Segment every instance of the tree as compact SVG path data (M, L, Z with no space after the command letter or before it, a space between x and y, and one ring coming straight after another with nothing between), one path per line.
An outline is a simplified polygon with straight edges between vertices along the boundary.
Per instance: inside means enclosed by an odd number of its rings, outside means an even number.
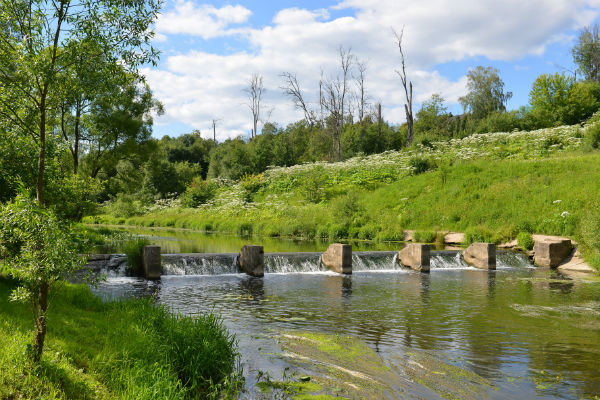
M69 84L67 67L74 64L85 49L76 43L95 43L104 58L135 73L139 65L155 61L159 53L149 45L153 33L151 29L162 0L129 1L117 0L30 0L26 1L1 1L0 6L0 98L0 124L32 138L37 146L36 210L32 204L23 205L24 215L28 216L30 227L25 226L28 221L3 218L4 224L14 221L13 229L18 236L15 240L20 243L16 252L9 252L9 263L17 263L27 270L22 279L31 279L30 296L37 299L36 332L34 343L34 360L39 361L45 340L47 304L50 283L65 276L59 258L72 259L76 254L50 213L43 212L48 135L53 135L53 130L48 130L64 99L64 83ZM72 265L68 259L64 265Z
M315 119L315 115L313 111L309 109L307 103L305 102L303 94L295 73L285 72L280 75L284 80L285 85L281 88L287 96L291 98L294 104L295 108L303 111L304 115L304 119L309 123L311 127L314 125Z
M421 109L417 112L415 125L418 131L423 133L435 131L438 133L444 129L448 119L448 113L447 108L444 104L445 99L439 93L434 93L431 98L423 103Z
M252 140L257 134L257 129L260 118L261 109L262 97L265 91L263 83L263 78L260 74L254 73L248 83L248 87L243 90L247 93L249 101L247 104L250 109L252 113L253 119L253 129L251 133Z
M555 74L542 74L535 80L529 95L531 107L531 112L535 115L538 120L546 122L545 126L549 126L563 124L574 124L583 121L597 111L600 104L600 84L594 81L575 82L574 78L569 77L562 74L557 73Z
M404 89L406 101L405 106L405 110L408 132L407 145L411 145L413 140L413 107L412 109L413 101L413 86L411 81L407 81L405 58L402 46L402 42L404 29L402 29L399 35L396 31L393 31L401 58L401 70L396 70L397 74L399 75Z
M30 352L34 361L39 362L43 350L49 301L48 293L55 283L83 266L83 258L78 255L78 250L71 235L70 227L60 220L50 211L41 207L26 197L19 196L13 201L0 208L0 261L12 276L19 281L20 286L12 292L12 299L30 304L34 315L35 327L35 340Z
M85 166L87 174L92 177L96 177L101 170L116 164L122 159L130 157L134 154L145 154L152 145L150 142L153 124L152 111L156 112L160 115L163 111L161 104L154 99L149 86L136 78L130 76L130 79L120 87L97 96L91 104L87 118L81 123L85 128L86 136L79 138L85 142Z
M477 66L476 68L470 70L467 74L467 87L468 91L467 95L459 98L459 101L466 112L470 111L472 115L475 119L482 119L492 112L497 111L505 111L506 107L505 103L513 96L511 92L504 93L504 84L500 77L496 68L490 67Z
M340 45L339 50L340 64L342 75L334 78L326 79L321 78L320 91L320 96L321 106L330 113L325 123L331 131L333 150L332 152L339 162L342 158L341 139L344 124L349 86L350 71L354 63L354 56L350 49L345 49Z
M588 26L582 29L579 34L576 45L572 48L572 54L575 62L583 73L586 79L595 81L600 83L600 25L596 23L592 26Z
M366 74L368 67L367 61L357 61L356 64L358 72L355 78L356 83L358 91L357 100L357 105L359 122L363 122L366 112L366 108L368 105L368 97L365 86Z
M37 204L44 205L44 179L46 155L47 128L53 115L57 113L62 100L61 85L68 81L66 66L74 64L83 49L75 43L87 42L96 44L106 59L133 69L142 64L155 61L158 54L149 44L153 34L150 28L156 16L161 0L132 1L110 0L81 0L76 2L69 0L33 0L29 1L5 1L0 4L1 35L0 46L0 116L5 124L14 124L25 134L32 136L38 146L38 169L36 183Z

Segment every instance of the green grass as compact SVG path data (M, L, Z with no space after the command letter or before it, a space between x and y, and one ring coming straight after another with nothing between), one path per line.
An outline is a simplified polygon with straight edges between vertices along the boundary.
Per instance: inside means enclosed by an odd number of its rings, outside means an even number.
M402 240L404 229L416 230L422 242L436 241L436 234L445 231L466 232L466 242L512 240L521 232L570 236L582 239L580 222L586 220L593 211L591 207L600 192L600 153L585 146L584 135L589 129L572 126L537 131L478 135L459 140L435 143L430 147L416 146L400 152L392 152L330 164L318 163L270 170L257 179L250 202L243 185L233 183L221 185L213 202L194 209L176 207L125 219L102 215L85 218L90 223L174 227L274 237L319 238L333 240L357 238L369 240ZM600 249L592 243L584 254L597 255L587 257L600 268ZM417 157L428 160L429 169L416 171L410 162Z
M15 283L0 277L0 398L87 399L121 398L126 399L172 399L234 397L241 381L241 369L234 339L223 326L219 318L209 314L193 318L171 314L166 308L154 306L150 300L128 300L102 303L85 285L63 285L53 293L54 297L49 316L45 349L40 365L34 367L25 355L27 347L32 341L33 322L30 311L23 305L8 300Z

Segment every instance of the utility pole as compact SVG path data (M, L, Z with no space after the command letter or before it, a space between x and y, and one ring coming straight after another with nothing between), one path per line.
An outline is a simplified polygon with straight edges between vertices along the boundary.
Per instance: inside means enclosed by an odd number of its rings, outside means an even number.
M215 147L216 147L217 143L216 136L216 124L221 120L219 119L214 119L213 117L212 121L213 131L213 139Z

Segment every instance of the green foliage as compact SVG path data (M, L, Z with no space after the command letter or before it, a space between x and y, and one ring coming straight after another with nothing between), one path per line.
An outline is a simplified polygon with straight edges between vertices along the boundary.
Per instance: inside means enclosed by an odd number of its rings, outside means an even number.
M521 129L523 125L522 116L519 112L515 111L508 112L494 111L481 120L480 120L475 129L476 133L499 132L509 132Z
M577 44L572 48L572 53L574 61L578 66L580 71L582 71L586 79L600 82L600 26L596 23L581 30L577 39Z
M245 190L246 194L246 200L251 201L253 195L257 193L261 189L265 186L266 182L265 178L263 173L255 175L254 174L246 175L240 179L239 183L241 187Z
M537 77L533 84L532 88L529 95L529 101L533 108L546 114L550 120L560 120L560 118L556 119L563 111L567 103L568 94L576 81L571 77L567 77L564 73L557 73L553 74L543 74Z
M46 352L39 366L34 369L22 355L31 336L22 329L31 322L22 304L8 304L8 293L14 288L14 284L0 278L0 337L8 339L0 341L0 398L63 398L82 399L105 398L142 399L198 399L236 398L243 382L235 338L224 328L221 319L211 314L202 314L196 317L174 315L163 306L156 307L147 299L127 300L103 302L84 285L62 285L56 289L52 312L53 328L48 333L47 344L50 351Z
M437 235L435 231L428 231L416 230L413 234L413 239L415 242L422 243L433 243L436 241Z
M204 204L214 198L216 191L218 186L214 182L210 180L203 180L197 176L188 187L182 197L183 203L186 207L197 207L202 204Z
M517 242L518 244L522 249L531 251L533 249L534 245L534 241L532 236L530 232L521 231L517 236Z
M493 234L490 230L480 226L474 226L466 229L464 233L465 233L465 239L464 244L469 245L473 243L480 242L495 242Z
M414 127L417 136L434 134L438 136L452 136L448 129L451 116L448 112L447 108L444 104L445 99L439 93L434 93L431 98L423 103L420 110L417 112Z
M585 131L584 137L585 139L585 143L589 148L596 149L600 148L600 123L596 123L592 125L588 125Z
M166 307L158 307L148 323L156 334L158 345L154 350L165 355L172 368L172 372L176 374L184 387L188 388L189 397L205 397L210 391L212 386L225 384L225 378L232 376L238 366L239 358L236 348L236 340L234 335L229 334L220 318L212 314L204 314L197 317L187 317L180 314L173 316Z
M12 202L6 204L0 210L0 259L4 270L21 284L12 292L12 299L30 304L35 318L36 337L31 354L35 361L39 361L43 350L46 327L46 314L48 306L48 292L54 283L63 279L83 266L83 259L78 253L78 246L72 236L71 227L68 223L60 221L53 212L41 208L33 201L20 195Z
M418 175L428 171L433 168L432 167L432 166L428 159L418 156L414 156L416 157L411 158L409 162L409 166L413 175Z
M143 214L143 205L141 201L138 197L134 195L126 194L119 193L115 199L106 206L107 210L112 214L118 217L128 218L137 215Z
M128 263L130 270L134 275L139 276L143 276L144 272L143 267L143 248L148 245L150 245L150 241L146 238L142 237L137 237L132 239L125 242L122 250L126 254Z
M56 281L60 280L83 265L83 258L77 254L77 249L72 238L71 227L69 223L60 221L52 211L40 208L34 201L22 196L18 196L15 200L3 206L0 210L0 258L12 277L16 279L22 284L19 299L36 301L34 296L42 284L50 285Z
M462 104L465 111L470 111L475 119L480 119L485 117L495 111L504 111L506 102L513 96L511 92L504 93L504 82L499 78L498 70L492 67L485 67L479 66L467 72L467 87L468 91L467 95L459 98L460 103Z

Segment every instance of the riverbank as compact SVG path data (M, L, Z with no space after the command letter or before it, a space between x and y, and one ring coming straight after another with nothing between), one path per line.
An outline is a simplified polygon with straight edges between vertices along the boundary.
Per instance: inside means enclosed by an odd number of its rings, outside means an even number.
M315 204L301 201L291 189L287 197L276 206L269 205L266 195L242 206L218 210L206 207L194 209L179 208L167 209L129 218L101 215L85 218L88 223L173 227L273 237L295 237L336 240L353 238L380 241L405 239L405 230L415 230L419 241L434 241L438 232L449 231L465 232L466 243L476 241L507 242L515 239L520 232L574 237L585 246L579 221L595 217L593 206L600 191L600 153L568 153L548 159L518 160L481 160L453 165L443 174L438 170L407 177L372 191L357 189L330 201ZM587 261L596 267L600 266L592 248L581 249Z
M419 144L405 150L355 158L337 163L317 163L270 169L262 175L245 177L238 182L212 182L217 186L204 203L195 208L186 208L177 200L123 213L116 205L106 206L102 214L84 218L85 223L186 228L202 231L277 237L335 240L354 239L381 241L403 241L405 230L414 230L418 241L433 241L441 232L456 231L465 233L466 242L483 241L500 243L513 240L520 233L566 236L577 240L587 261L600 269L600 242L595 239L600 228L600 206L597 199L600 192L600 153L586 146L586 135L593 123L583 127L577 125L527 132L496 133L475 135L459 140Z
M235 340L227 331L218 317L208 314L193 318L172 315L164 306L156 306L146 299L113 301L103 302L92 294L88 286L65 284L54 290L50 311L45 351L40 365L34 368L24 355L32 339L33 324L30 310L24 305L9 301L10 293L17 285L0 275L0 394L0 398L88 399L93 398L158 399L212 398L210 396L234 394L239 387L240 371Z

